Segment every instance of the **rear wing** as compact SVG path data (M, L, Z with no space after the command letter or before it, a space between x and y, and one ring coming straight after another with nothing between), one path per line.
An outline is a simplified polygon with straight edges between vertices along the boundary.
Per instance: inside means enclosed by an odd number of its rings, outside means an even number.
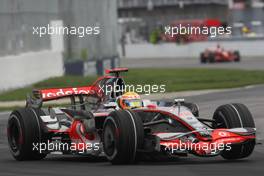
M115 75L117 77L119 77L120 73L123 72L128 72L128 68L114 68L112 69L106 69L105 72L107 74L111 74L111 73Z
M98 86L98 81L99 81L105 78L107 78L110 76L102 76L95 81L95 83L90 86L77 87L59 88L50 88L46 89L34 90L32 92L32 96L28 96L27 99L27 104L41 104L42 102L60 99L66 97L70 97L86 95L95 94L99 96L99 97L103 97L102 89ZM113 69L109 69L105 70L106 75L107 74L115 74L110 78L115 77L119 77L120 73L123 72L127 72L129 68L115 68Z
M33 90L31 95L28 95L26 101L26 107L31 107L38 108L42 107L43 102L44 102L61 99L61 98L70 97L72 106L73 105L75 105L75 98L77 97L79 98L78 102L80 103L83 104L85 95L94 94L96 90L92 88L94 86L91 86L87 87L82 87L62 88L54 88L37 90ZM82 108L84 108L83 105L82 106Z

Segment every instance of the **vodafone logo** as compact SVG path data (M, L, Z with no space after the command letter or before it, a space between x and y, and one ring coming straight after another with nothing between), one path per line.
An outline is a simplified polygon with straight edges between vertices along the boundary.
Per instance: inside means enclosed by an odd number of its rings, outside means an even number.
M49 89L41 90L42 97L44 100L47 99L51 99L55 98L60 97L71 95L86 94L88 94L93 93L93 89L92 91L91 87L82 87L78 88L67 88L53 89Z
M223 137L226 137L227 135L227 133L225 132L219 132L218 134Z

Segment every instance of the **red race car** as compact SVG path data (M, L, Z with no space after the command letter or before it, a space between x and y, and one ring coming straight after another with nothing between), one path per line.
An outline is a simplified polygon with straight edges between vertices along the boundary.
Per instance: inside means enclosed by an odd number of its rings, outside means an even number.
M200 61L201 63L205 63L210 62L208 63L223 62L239 62L241 59L239 51L226 50L219 45L216 46L218 47L213 48L209 48L205 50L205 51L200 54Z
M115 75L108 75L100 77L92 86L71 88L46 89L34 91L31 97L28 97L26 107L21 109L14 110L9 117L7 132L10 151L16 160L39 160L45 158L47 154L68 154L94 156L104 156L113 164L127 164L136 162L146 156L163 156L172 157L185 156L192 154L202 157L221 155L224 159L238 159L247 157L253 152L256 139L256 131L254 121L251 114L245 105L236 103L223 105L216 109L211 120L199 117L199 109L197 105L193 103L188 103L181 99L176 99L171 102L143 100L139 99L126 99L125 95L122 89L115 90L108 94L104 92L107 85L113 86L114 85L124 86L124 82L119 73L128 70L123 68L109 70L107 73ZM46 109L42 107L42 103L56 99L66 98L70 98L71 102L68 107L50 107ZM132 108L120 108L120 102ZM130 94L138 98L134 92Z

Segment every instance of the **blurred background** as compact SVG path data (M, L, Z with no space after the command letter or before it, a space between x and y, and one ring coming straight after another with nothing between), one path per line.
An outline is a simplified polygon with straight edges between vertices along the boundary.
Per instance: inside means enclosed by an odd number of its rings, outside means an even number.
M263 45L264 29L264 1L260 0L118 0L118 21L121 32L119 33L127 46L120 48L120 53L129 58L176 57L197 57L201 51L208 47L220 44L227 48L240 50L243 56L263 56L262 49L258 46ZM184 26L190 25L193 26L215 26L232 27L232 33L229 35L219 35L213 38L205 35L178 35L172 38L164 37L164 26L175 26L180 23ZM149 43L161 46L156 46L148 45ZM165 43L173 43L179 46L168 44ZM199 42L194 44L192 42Z
M261 0L187 0L118 0L118 14L119 18L118 21L122 29L122 34L127 33L128 37L127 42L132 43L136 43L151 42L151 37L154 30L164 26L179 22L184 23L185 21L190 23L188 24L201 23L200 25L205 25L208 20L214 20L215 23L219 22L223 26L230 26L233 28L231 36L219 36L219 38L224 38L222 37L233 39L251 38L264 37L264 28L263 24L264 20L263 1Z
M201 52L207 48L220 44L223 48L239 50L243 58L262 58L264 54L264 0L258 0L99 0L0 0L0 91L23 87L48 78L66 75L102 75L104 69L120 66L126 66L134 68L143 67L201 67L198 59ZM187 35L168 38L164 37L164 26L172 25L177 23L188 24L195 26L209 26L213 24L225 27L232 26L232 35L221 35L214 38L204 35ZM48 24L66 26L100 26L100 35L91 35L81 38L75 35L46 35L42 37L33 34L33 27L40 26L47 26ZM248 67L263 68L263 63L258 62ZM230 67L225 65L219 67ZM242 68L248 65L241 65Z

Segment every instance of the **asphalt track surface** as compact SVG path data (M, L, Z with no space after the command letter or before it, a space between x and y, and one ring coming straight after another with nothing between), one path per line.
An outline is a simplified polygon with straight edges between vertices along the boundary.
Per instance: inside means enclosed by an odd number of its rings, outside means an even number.
M213 63L201 64L199 58L153 58L135 59L131 59L123 58L121 61L121 65L125 67L134 68L149 68L147 67L156 68L222 68L235 69L256 70L264 70L264 58L258 57L255 57L251 58L242 58L241 62L237 63L235 62L231 62Z
M109 163L103 158L98 159L74 156L49 155L47 158L41 161L35 161L19 162L14 160L8 150L5 137L5 128L8 116L8 113L0 113L0 120L1 133L0 138L0 176L23 175L27 176L34 175L42 176L63 175L72 175L76 176L80 175L93 176L101 175L110 176L119 176L137 175L152 176L157 175L161 176L166 175L170 176L175 175L208 175L212 176L217 175L225 175L254 176L263 175L264 171L264 149L262 144L258 144L250 157L242 160L232 161L225 160L220 157L202 158L192 156L170 160L165 160L145 161L135 165L114 166ZM264 136L264 85L229 91L189 97L185 97L186 101L193 101L199 104L201 117L211 118L214 111L218 106L227 103L239 102L247 105L252 113L256 122L258 143L262 143Z

